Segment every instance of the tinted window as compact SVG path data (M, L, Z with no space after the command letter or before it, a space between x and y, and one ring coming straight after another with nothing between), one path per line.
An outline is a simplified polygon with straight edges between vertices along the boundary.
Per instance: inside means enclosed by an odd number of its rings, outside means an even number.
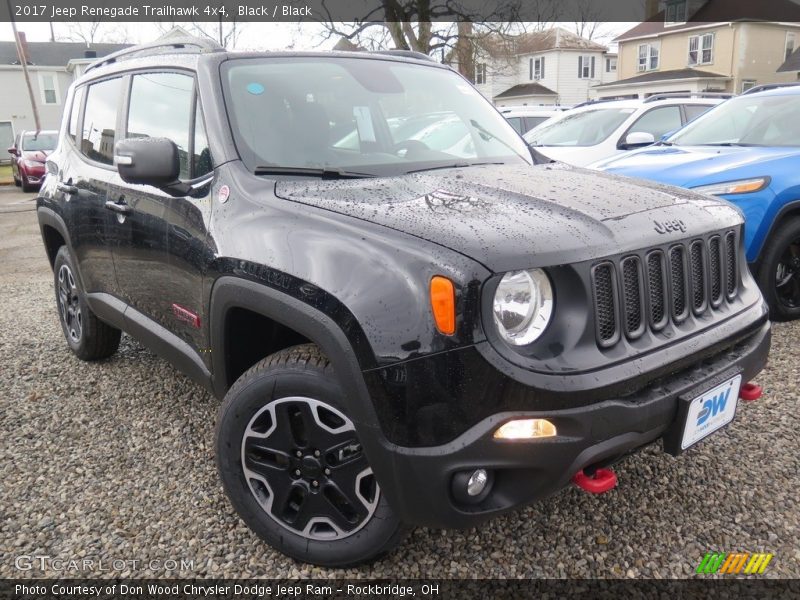
M71 109L68 133L69 137L73 140L76 140L79 126L78 120L80 115L80 109L83 98L84 88L82 87L75 90L73 97L72 107Z
M524 133L523 128L522 119L519 117L506 117L506 119L513 128L519 133Z
M677 129L682 125L679 106L669 106L654 109L646 113L630 127L629 132L644 132L652 134L655 140L659 140L664 134Z
M685 112L687 121L691 121L698 116L705 112L709 109L711 105L706 105L695 104L691 105L684 105Z
M189 178L189 164L188 157L193 85L194 81L191 76L173 73L149 73L134 76L132 82L127 129L127 137L153 137L168 138L177 145L180 159L180 179Z
M212 168L212 161L205 131L202 111L198 102L195 107L195 126L193 146L192 167L192 177L196 178L211 172Z
M118 103L121 91L122 78L116 78L91 85L88 89L81 141L81 152L92 159L105 164L113 165L113 152L115 140L115 131Z

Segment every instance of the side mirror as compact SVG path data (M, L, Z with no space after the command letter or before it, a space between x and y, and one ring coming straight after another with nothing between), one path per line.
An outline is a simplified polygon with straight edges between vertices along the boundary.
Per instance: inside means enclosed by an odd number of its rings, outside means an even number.
M8 153L14 156L17 156L18 154L16 147L12 146L7 149Z
M165 138L140 137L121 140L115 144L114 153L114 163L123 181L133 184L150 185L161 189L173 195L185 195L191 188L179 181L180 167L179 151L175 143Z
M632 132L626 136L624 146L625 149L635 148L650 145L655 143L655 138L652 133L642 132Z

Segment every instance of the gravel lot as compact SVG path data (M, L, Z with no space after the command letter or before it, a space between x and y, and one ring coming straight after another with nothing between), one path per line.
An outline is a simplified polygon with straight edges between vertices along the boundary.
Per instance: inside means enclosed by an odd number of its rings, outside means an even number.
M160 570L112 571L105 576L346 577L689 577L706 551L766 551L776 554L765 574L771 577L800 577L798 474L800 467L800 363L796 360L800 339L800 323L776 326L769 368L758 378L766 393L757 403L741 404L734 424L676 460L653 446L617 467L620 485L607 495L591 496L571 487L547 500L473 530L460 532L416 529L398 552L371 566L349 571L318 569L299 564L271 550L241 523L226 501L215 472L212 450L216 400L130 338L124 337L119 353L103 363L79 362L68 351L57 321L51 275L39 237L31 202L17 192L0 189L0 390L0 448L3 457L0 478L0 577L38 576L39 570L20 572L15 567L16 556L25 555L112 560L190 560L194 568L179 573Z

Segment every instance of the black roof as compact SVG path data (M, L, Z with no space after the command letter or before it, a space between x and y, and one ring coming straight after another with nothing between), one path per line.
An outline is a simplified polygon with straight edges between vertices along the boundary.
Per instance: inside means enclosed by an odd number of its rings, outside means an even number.
M498 94L495 98L504 98L525 96L538 95L558 95L554 91L538 83L528 83L516 85Z
M777 70L777 72L783 72L800 71L800 49L793 52L789 57Z
M95 52L97 57L102 57L130 46L130 44L98 43L87 45L81 42L76 43L70 42L27 42L28 65L65 67L71 59L92 58L86 56L87 52ZM0 65L20 65L15 43L11 41L2 41L0 45Z
M628 78L594 86L595 88L606 87L623 84L629 84L655 82L682 79L696 79L719 78L728 79L729 77L721 74L689 68L682 69L650 72Z

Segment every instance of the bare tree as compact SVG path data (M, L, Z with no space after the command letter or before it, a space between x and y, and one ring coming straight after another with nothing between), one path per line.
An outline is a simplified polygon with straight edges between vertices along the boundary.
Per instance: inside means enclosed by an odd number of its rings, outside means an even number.
M127 29L120 24L100 21L91 21L87 22L72 22L63 24L59 24L59 33L53 36L60 41L82 42L88 46L92 44L101 42L114 43L125 43L129 42Z

